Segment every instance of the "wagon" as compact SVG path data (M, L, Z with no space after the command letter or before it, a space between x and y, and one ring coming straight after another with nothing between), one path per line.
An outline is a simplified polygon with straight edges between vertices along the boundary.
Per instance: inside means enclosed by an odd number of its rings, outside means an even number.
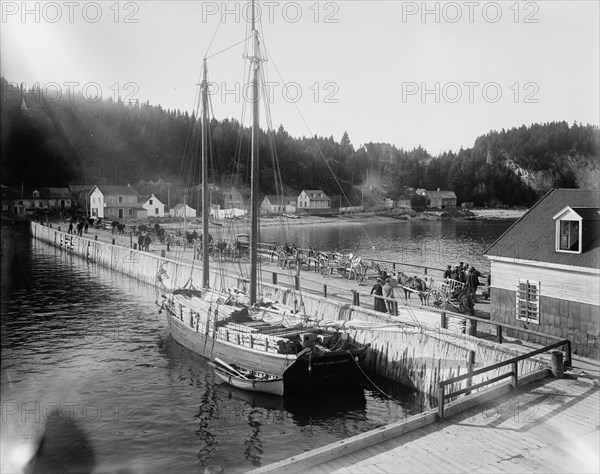
M427 292L426 299L427 305L434 308L445 310L449 304L455 310L461 313L467 313L474 315L474 308L471 296L466 292L465 284L459 281L447 278L445 282L432 281L430 290Z

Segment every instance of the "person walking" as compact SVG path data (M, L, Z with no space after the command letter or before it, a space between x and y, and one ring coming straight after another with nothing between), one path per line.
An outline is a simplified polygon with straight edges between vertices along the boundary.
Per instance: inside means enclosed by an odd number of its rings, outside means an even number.
M375 294L374 303L374 310L385 313L387 309L385 301L379 297L383 296L383 289L382 285L383 281L381 278L377 278L376 282L373 286L371 290L370 294Z
M170 247L172 243L172 235L168 233L165 239L167 248L167 252L170 252Z
M143 233L140 233L139 237L138 235L138 248L140 251L144 250L144 237L145 237Z
M383 291L383 296L387 298L394 299L394 294L393 287L391 283L391 278L388 277L385 282L385 284L382 289ZM386 300L387 309L388 313L393 314L394 314L394 302L392 301Z

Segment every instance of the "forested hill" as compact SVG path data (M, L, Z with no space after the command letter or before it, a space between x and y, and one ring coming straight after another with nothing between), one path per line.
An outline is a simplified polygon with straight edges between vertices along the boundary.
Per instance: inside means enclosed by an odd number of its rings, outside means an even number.
M411 188L454 190L459 202L472 201L478 204L501 202L510 205L530 205L544 192L553 187L597 188L600 181L600 147L598 126L553 122L491 132L476 139L473 147L432 156L421 147L408 151L386 144L368 144L355 149L346 133L338 142L332 137L292 138L281 125L274 136L283 184L288 192L322 188L333 200L334 204L354 205L376 199L372 193L363 193L362 184L382 191L377 194L397 199ZM27 111L21 109L21 95L2 78L1 141L1 165L2 185L59 186L70 184L134 184L161 180L181 185L182 156L195 118L184 112L143 104L133 106L109 99L92 102L79 96L50 101L39 91L30 91L25 95ZM249 134L246 129L239 140L239 122L228 119L211 123L212 160L218 165L217 182L229 182L239 169L245 172L247 165L238 160L239 150L249 149ZM261 193L275 194L268 161L261 173ZM261 151L266 154L269 148L267 136L262 133L260 143ZM341 189L350 202L340 198Z

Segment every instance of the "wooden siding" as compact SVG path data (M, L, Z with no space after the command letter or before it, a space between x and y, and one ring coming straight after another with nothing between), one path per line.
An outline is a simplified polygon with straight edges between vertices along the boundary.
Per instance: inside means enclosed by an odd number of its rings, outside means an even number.
M543 333L569 339L573 346L574 353L587 357L593 357L597 358L600 354L598 341L600 334L600 306L593 305L544 296L540 296L540 309L539 324L525 323L516 319L516 290L510 290L493 287L491 298L491 320L501 322L512 325L535 330ZM510 330L508 335L523 337L522 335L511 334ZM538 341L542 343L547 343L547 341Z
M600 306L600 275L592 273L584 273L580 271L569 271L515 263L502 262L491 260L492 287L506 290L515 291L517 278L533 280L540 282L539 292L541 297L547 297L591 305Z

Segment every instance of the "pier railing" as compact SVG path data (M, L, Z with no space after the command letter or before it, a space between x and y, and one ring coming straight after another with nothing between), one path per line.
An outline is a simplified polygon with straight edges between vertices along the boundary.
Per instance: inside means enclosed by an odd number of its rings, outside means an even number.
M546 352L552 349L563 347L566 357L564 366L570 366L571 354L571 344L569 340L564 339L555 343L516 357L476 370L469 370L468 373L439 382L438 395L438 415L440 420L444 419L444 410L446 400L462 394L468 394L478 389L507 378L512 378L511 385L513 389L518 388L519 376L518 362ZM479 383L472 385L470 382L475 376L496 370L510 365L511 370L505 373ZM467 387L462 389L449 392L445 391L447 386L454 384L467 379ZM557 370L563 371L562 367Z

